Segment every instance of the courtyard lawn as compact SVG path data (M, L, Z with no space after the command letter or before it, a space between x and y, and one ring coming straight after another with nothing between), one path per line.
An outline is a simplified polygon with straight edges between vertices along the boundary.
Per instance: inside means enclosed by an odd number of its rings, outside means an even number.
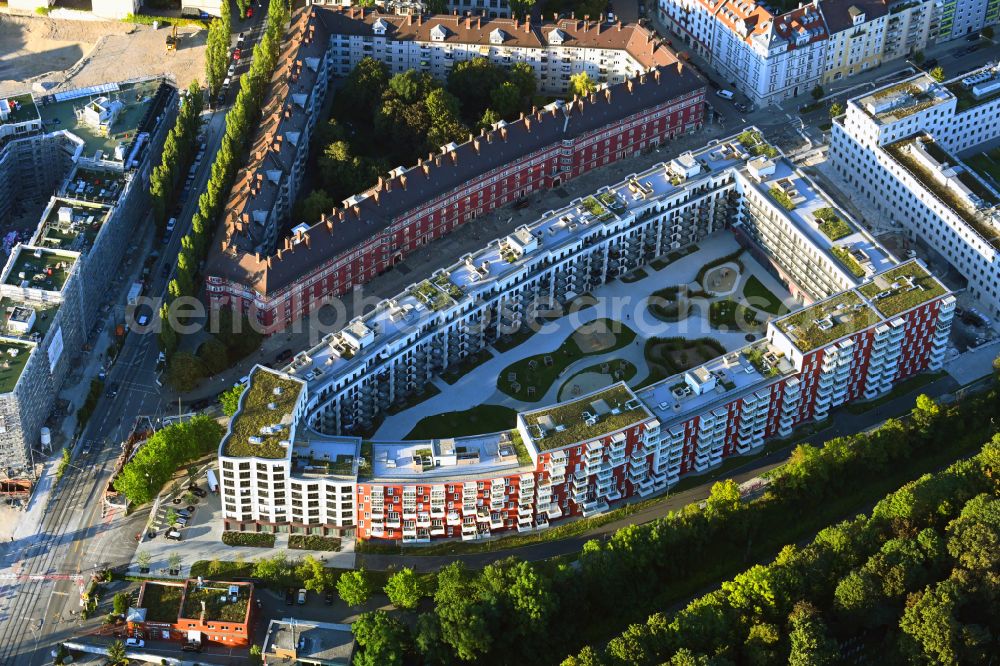
M997 148L987 153L982 153L962 159L963 161L975 170L979 176L988 181L992 179L992 184L996 187L1000 188L1000 148Z
M612 384L618 381L628 382L634 378L638 371L637 367L631 362L624 360L611 360L603 363L599 363L586 367L575 373L562 383L559 393L558 400L562 401L575 397L568 394L567 390L576 382L579 386L579 394L584 394ZM607 372L603 369L607 365Z
M676 322L686 318L691 315L691 306L690 299L697 298L709 298L708 294L702 290L688 291L684 285L675 285L658 290L652 293L646 301L647 309L654 318L666 322Z
M649 370L649 376L635 388L646 386L704 363L725 353L725 347L715 339L706 337L694 339L680 337L664 338L653 337L646 341L644 354Z
M743 289L744 298L747 300L747 304L756 308L775 315L786 313L788 309L781 300L772 292L755 276L751 275L746 282Z
M454 384L467 373L472 371L484 363L493 358L493 354L488 349L484 349L479 352L468 357L454 366L448 368L441 373L441 379L449 384Z
M515 428L517 411L509 407L498 405L483 404L463 411L447 412L426 417L420 420L404 439L411 440L437 439L477 435L497 432Z
M709 314L710 324L713 328L720 329L725 328L731 330L755 330L760 328L760 323L757 319L756 314L753 310L731 299L726 299L710 303Z
M620 322L607 319L599 319L578 328L568 336L559 348L553 351L526 357L509 365L501 371L497 380L497 388L507 395L528 402L535 402L541 399L568 365L583 357L610 352L625 347L636 338L635 332ZM582 349L577 339L587 332L587 339L595 344L589 349ZM590 332L595 330L595 325L603 325L603 330L610 333Z

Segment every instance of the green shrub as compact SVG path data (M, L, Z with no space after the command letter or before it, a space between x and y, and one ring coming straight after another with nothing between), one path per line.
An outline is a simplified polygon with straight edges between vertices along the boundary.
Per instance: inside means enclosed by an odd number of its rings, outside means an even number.
M315 535L295 534L289 536L289 549L326 551L339 551L341 548L341 539L335 537Z
M275 541L275 535L268 533L258 533L227 531L222 534L222 542L227 545L232 546L247 546L256 547L273 548Z

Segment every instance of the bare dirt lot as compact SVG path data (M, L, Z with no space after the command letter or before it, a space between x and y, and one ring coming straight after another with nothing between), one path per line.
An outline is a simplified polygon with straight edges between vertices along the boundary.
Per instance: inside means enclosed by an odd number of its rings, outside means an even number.
M162 27L155 31L150 27L119 22L60 20L41 17L16 17L0 16L0 96L31 91L38 93L45 91L52 92L144 77L172 74L179 86L186 87L192 80L203 77L204 50L206 31L188 27L180 30L181 42L175 53L166 53L165 40L170 28Z

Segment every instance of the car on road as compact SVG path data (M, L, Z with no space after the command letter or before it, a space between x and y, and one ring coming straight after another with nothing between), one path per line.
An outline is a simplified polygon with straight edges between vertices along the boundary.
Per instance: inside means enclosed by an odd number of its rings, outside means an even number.
M253 16L253 8L248 6L247 10L246 15L248 19L252 18Z
M241 49L238 47L234 49L233 54L233 59L237 61L240 60L241 56Z
M118 391L118 384L114 382L109 382L106 387L106 391L105 394L107 398L113 398L117 395Z
M176 224L177 218L173 217L168 220L166 227L166 234L169 235L174 231Z
M739 102L734 102L734 107L739 111L742 113L747 113L749 109L750 108L746 105Z
M238 47L242 47L243 44L245 40L246 35L245 31L238 34L237 45Z
M298 589L297 600L298 605L304 605L306 602L307 592L304 588Z
M296 592L294 588L287 588L285 595L285 605L293 605L295 601L295 596Z
M236 64L235 62L231 64L230 65L227 71L227 77L232 77L235 75L236 69Z
M187 652L193 652L200 653L202 649L201 644L197 642L186 642L181 648L182 651Z
M125 644L126 647L140 647L140 648L145 646L144 640L135 637L131 637L126 639Z
M291 359L294 354L293 350L287 348L278 353L275 359L276 361L283 362Z
M731 90L721 89L716 92L716 95L723 99L730 100L734 99L735 95Z
M325 605L329 606L333 605L334 601L334 593L331 591L327 591L325 594L324 601Z

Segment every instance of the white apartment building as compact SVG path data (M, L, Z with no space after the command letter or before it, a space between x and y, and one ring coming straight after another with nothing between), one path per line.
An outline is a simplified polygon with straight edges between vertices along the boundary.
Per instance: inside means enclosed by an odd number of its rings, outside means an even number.
M910 55L924 48L931 34L932 0L815 0L779 15L753 0L660 0L660 16L697 53L707 59L723 78L723 85L731 85L758 105L766 105L808 93L816 86L864 71L885 61Z
M635 24L625 25L598 20L567 19L538 23L513 19L490 19L477 16L421 15L393 16L352 7L345 10L321 12L321 18L330 36L333 74L346 75L363 57L372 57L386 64L394 75L414 68L443 81L455 63L481 57L505 68L522 61L535 69L540 93L566 93L571 75L585 71L595 82L613 85L653 67L674 63L676 59L654 32Z
M995 183L962 160L959 156L1000 135L1000 66L993 65L941 84L922 74L848 101L846 114L834 122L830 152L831 164L891 223L904 227L927 248L939 253L967 279L969 294L981 302L991 317L1000 316L1000 193Z

